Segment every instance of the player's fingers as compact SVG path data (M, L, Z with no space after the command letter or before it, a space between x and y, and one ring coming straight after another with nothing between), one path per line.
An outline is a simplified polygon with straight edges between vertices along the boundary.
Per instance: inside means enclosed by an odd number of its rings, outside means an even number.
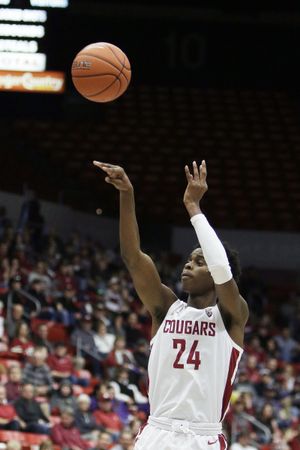
M105 177L105 181L110 184L111 184L118 189L122 187L123 185L123 184L122 180L118 179L113 179L109 177Z
M93 161L93 164L98 167L107 172L107 173L113 171L124 172L124 170L119 166L107 163L105 163L98 161Z
M105 167L109 168L118 167L118 166L108 163L106 163L94 160L93 163L95 165L99 167Z
M200 181L204 182L206 181L207 173L207 168L205 160L203 160L200 166Z
M97 167L104 171L104 172L108 173L108 169L109 170L107 166L106 165L102 163L97 161L93 161L93 164Z
M185 170L186 178L188 183L193 180L193 177L191 173L190 172L188 165L185 165Z
M124 175L124 170L121 168L117 166L113 168L107 168L107 172L110 177L116 179L122 179Z
M195 181L199 180L199 174L198 167L196 161L193 161L193 168L194 180L197 180Z

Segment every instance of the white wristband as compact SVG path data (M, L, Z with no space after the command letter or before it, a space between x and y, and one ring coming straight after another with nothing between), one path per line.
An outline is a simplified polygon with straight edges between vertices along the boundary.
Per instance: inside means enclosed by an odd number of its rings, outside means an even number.
M232 274L226 252L222 244L217 235L203 214L197 214L191 218L191 222L194 228L207 265L215 284L224 284L232 278Z

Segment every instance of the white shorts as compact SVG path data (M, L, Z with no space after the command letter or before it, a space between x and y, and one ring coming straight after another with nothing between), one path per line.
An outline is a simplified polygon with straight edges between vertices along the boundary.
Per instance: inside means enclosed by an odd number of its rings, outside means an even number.
M138 435L135 443L134 450L227 450L227 443L223 433L212 435L205 435L197 434L191 431L170 430L164 429L153 424L148 423Z

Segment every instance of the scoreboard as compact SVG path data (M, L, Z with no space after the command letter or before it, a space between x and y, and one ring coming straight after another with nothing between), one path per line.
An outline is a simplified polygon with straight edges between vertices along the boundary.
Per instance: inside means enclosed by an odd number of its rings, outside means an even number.
M65 74L61 70L63 66L59 53L59 34L60 26L64 21L64 11L69 7L69 0L0 0L0 91L12 91L44 93L63 93L65 84ZM58 53L57 59L50 56L55 49Z

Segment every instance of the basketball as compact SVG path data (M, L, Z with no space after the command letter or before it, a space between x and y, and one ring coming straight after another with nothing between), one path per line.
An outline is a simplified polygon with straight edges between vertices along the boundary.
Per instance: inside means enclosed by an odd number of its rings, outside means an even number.
M95 102L110 102L121 96L126 90L129 84L131 77L131 67L128 59L124 52L116 46L110 43L101 42L91 44L82 49L76 56L72 65L72 78L74 85L79 93L84 97Z

